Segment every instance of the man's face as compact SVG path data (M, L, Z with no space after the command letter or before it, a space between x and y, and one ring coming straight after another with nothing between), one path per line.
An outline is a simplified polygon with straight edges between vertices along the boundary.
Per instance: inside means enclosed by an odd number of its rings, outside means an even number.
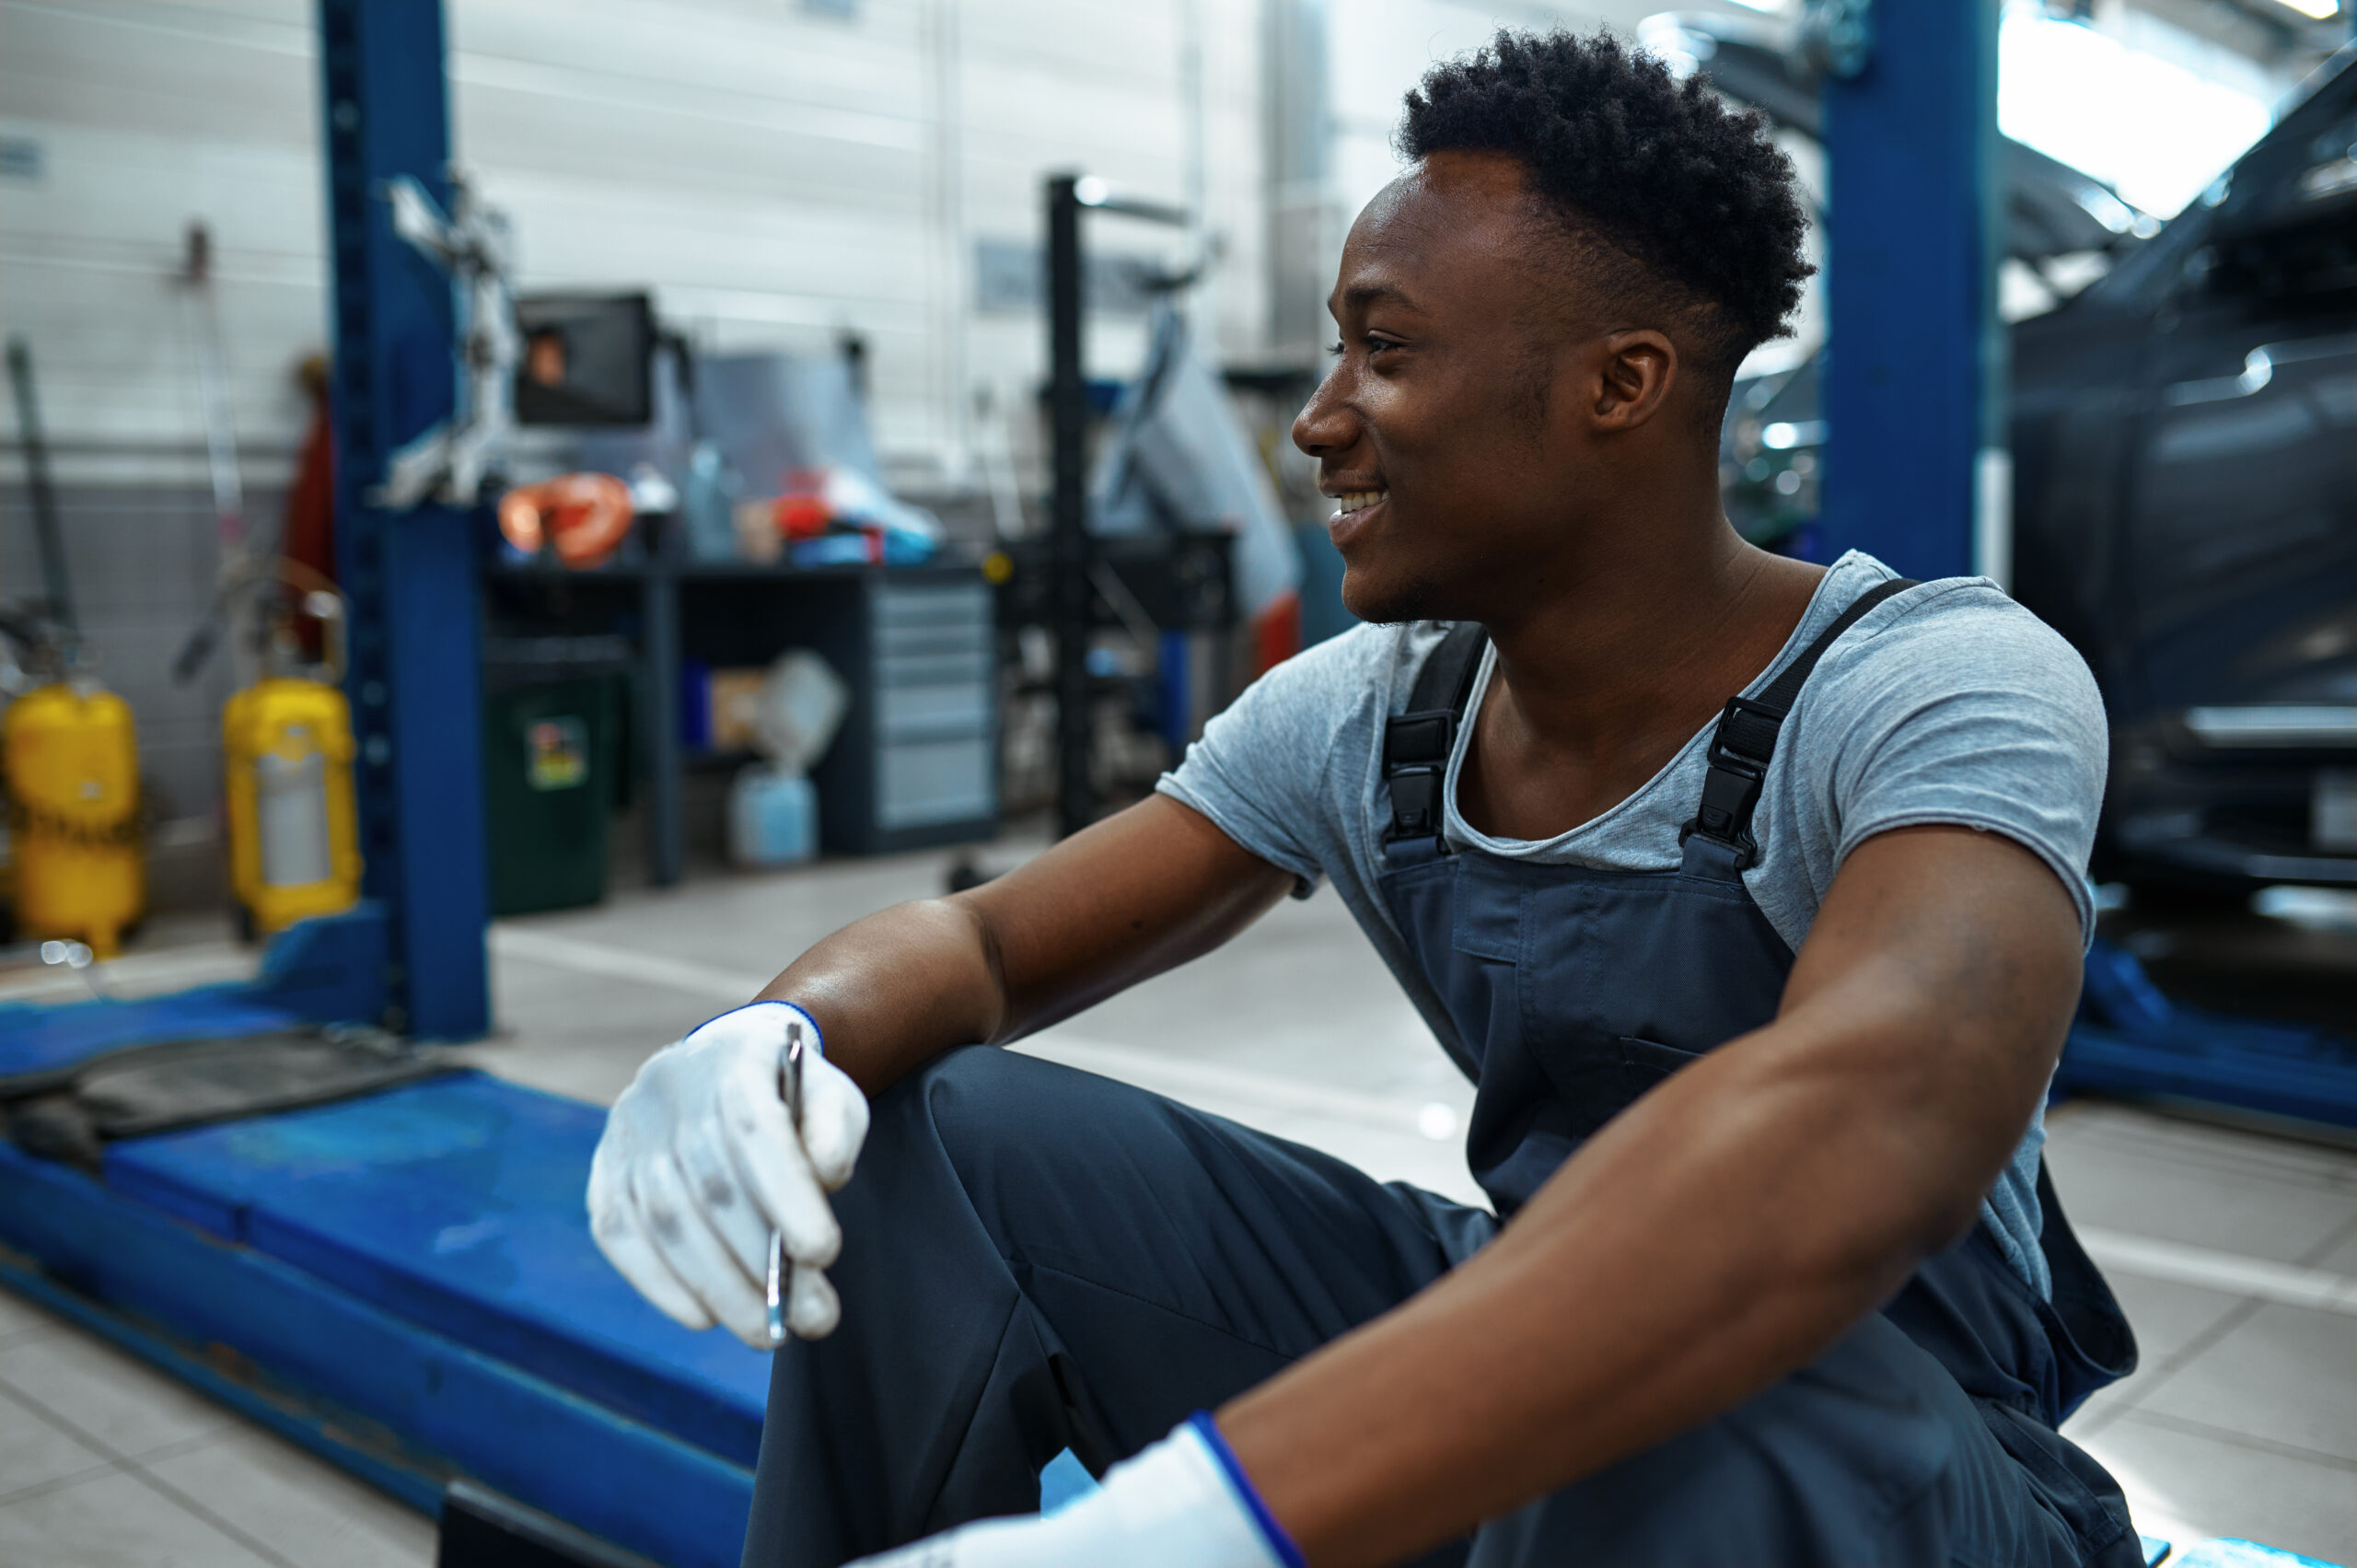
M1573 275L1536 234L1520 164L1499 154L1437 154L1378 194L1359 217L1347 240L1330 308L1340 329L1340 355L1293 428L1296 445L1319 460L1321 490L1340 504L1329 528L1346 566L1341 597L1353 613L1369 621L1511 616L1518 599L1550 591L1551 557L1585 522L1598 478L1567 402L1577 403L1580 301L1562 297Z

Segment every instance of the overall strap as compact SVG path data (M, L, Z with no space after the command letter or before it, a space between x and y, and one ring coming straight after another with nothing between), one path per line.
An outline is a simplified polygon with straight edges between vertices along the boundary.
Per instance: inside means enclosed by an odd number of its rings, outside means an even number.
M1878 585L1858 597L1809 645L1777 672L1757 700L1737 696L1726 703L1708 750L1709 768L1697 817L1681 830L1681 839L1699 834L1733 849L1738 870L1756 864L1759 851L1751 832L1751 820L1781 726L1818 661L1848 629L1882 602L1919 584L1914 579L1896 578Z
M1442 793L1446 767L1487 638L1480 624L1468 621L1455 624L1425 658L1414 679L1406 712L1387 721L1382 772L1392 807L1392 820L1385 834L1386 844L1411 839L1438 838L1442 826Z

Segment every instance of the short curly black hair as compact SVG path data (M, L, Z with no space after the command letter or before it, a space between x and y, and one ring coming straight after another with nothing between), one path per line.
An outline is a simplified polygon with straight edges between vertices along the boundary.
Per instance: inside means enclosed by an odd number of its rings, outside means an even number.
M1679 82L1657 58L1625 47L1608 33L1501 31L1485 49L1434 67L1408 95L1398 145L1414 160L1445 151L1492 151L1511 155L1526 167L1532 186L1579 242L1591 281L1620 298L1648 302L1682 319L1705 368L1726 379L1752 347L1789 333L1787 320L1813 268L1802 255L1806 224L1791 161L1772 142L1759 112L1729 109L1697 75Z

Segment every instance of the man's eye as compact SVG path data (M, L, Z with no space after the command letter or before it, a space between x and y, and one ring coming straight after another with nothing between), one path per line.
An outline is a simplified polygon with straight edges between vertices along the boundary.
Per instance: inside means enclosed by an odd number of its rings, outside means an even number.
M1329 355L1340 356L1344 353L1344 344L1339 340L1328 345L1327 352Z

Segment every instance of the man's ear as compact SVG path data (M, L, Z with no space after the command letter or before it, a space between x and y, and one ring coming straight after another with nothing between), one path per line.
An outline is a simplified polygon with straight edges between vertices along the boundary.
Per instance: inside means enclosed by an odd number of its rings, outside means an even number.
M1635 329L1607 333L1598 343L1598 382L1593 412L1598 427L1607 431L1631 431L1651 420L1666 403L1683 366L1677 350L1666 334L1651 329Z

